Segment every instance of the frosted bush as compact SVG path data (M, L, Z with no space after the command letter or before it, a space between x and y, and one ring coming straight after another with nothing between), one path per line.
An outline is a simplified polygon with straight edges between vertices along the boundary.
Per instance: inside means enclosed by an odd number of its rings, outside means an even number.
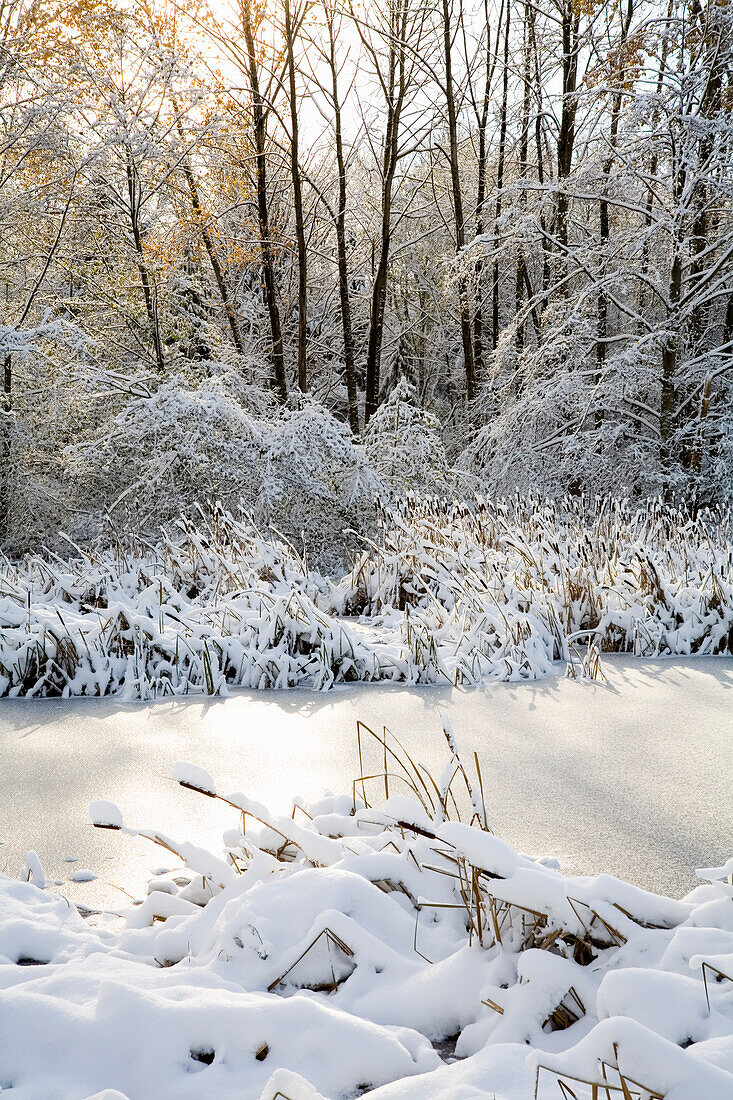
M380 481L365 463L364 450L323 406L308 400L302 408L280 412L273 407L248 411L226 375L206 378L195 385L189 378L166 381L153 395L131 398L124 410L107 423L103 432L70 454L79 500L105 514L119 530L148 533L170 523L193 505L219 500L233 510L243 507L263 530L271 526L313 549L316 555L343 555L344 529L373 527L375 501L381 490ZM100 521L94 518L89 531Z
M448 494L455 489L455 482L450 470L437 418L418 405L414 389L403 377L369 421L364 437L366 460L383 481L391 497L397 500L407 493L426 492L432 495Z
M212 379L195 388L175 379L165 382L152 396L132 397L124 409L107 424L103 432L70 454L71 467L76 476L79 497L106 514L119 529L143 532L175 520L191 503L204 502L212 496L227 502L241 497L253 499L261 483L261 457L266 448L260 423L237 403L219 379Z
M336 420L323 405L307 399L301 408L287 411L274 423L267 437L267 479L262 487L268 492L269 517L261 517L287 533L302 537L306 547L333 547L336 552L351 540L343 534L349 528L370 532L374 529L376 500L385 492L379 471L364 448L355 441L347 426Z
M659 407L660 397L656 366L663 342L655 334L634 341L620 350L610 347L601 373L597 363L595 298L577 302L571 299L553 304L542 318L549 331L541 343L517 350L515 329L505 329L489 366L489 377L478 396L475 420L478 426L460 453L459 466L479 479L484 494L531 493L561 498L570 490L598 496L628 494L636 503L667 488L681 491L680 498L687 501L703 482L709 485L708 471L696 478L688 469L678 481L681 470L663 472L659 458L659 442L654 410ZM701 498L726 499L725 481L717 470L714 482L717 491ZM640 430L630 431L626 416L634 415Z

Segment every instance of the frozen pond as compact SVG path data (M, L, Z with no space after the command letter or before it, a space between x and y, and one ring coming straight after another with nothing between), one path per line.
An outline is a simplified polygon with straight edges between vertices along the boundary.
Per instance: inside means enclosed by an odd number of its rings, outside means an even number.
M359 770L355 730L358 717L376 729L386 723L416 758L440 775L447 757L439 722L442 710L450 715L465 762L479 752L490 814L496 831L513 846L531 854L556 854L570 873L609 872L651 889L678 896L694 885L693 868L723 863L733 850L733 659L647 660L605 658L606 684L555 679L469 690L375 686L345 687L323 694L305 691L240 693L223 701L194 697L150 704L122 704L114 700L6 700L0 703L0 870L16 876L30 848L37 850L48 878L62 881L61 891L85 904L118 907L127 901L121 889L140 897L151 869L174 865L174 859L148 842L92 829L87 823L87 806L96 797L117 801L128 825L159 828L172 836L218 847L222 829L233 824L233 811L177 786L167 778L178 759L196 763L211 771L221 790L241 790L281 812L289 809L291 795L318 796L325 788L350 792ZM96 881L72 884L70 875L82 867L96 872Z

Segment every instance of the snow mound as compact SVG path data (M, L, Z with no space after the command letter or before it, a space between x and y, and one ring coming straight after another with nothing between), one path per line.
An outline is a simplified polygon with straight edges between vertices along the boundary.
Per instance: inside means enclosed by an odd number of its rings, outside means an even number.
M72 873L69 880L75 883L82 883L94 881L97 878L96 873L89 869L81 868Z
M475 782L463 772L467 798L454 798L450 783L418 786L420 771L390 743L391 761L413 784L414 798L389 791L381 808L353 795L294 805L293 815L278 817L244 794L217 795L214 779L186 764L174 770L179 782L233 807L222 855L173 839L156 829L125 829L178 855L183 865L177 873L151 882L147 901L127 911L125 927L116 934L89 927L70 904L29 884L0 877L0 1082L25 1100L127 1097L139 1100L216 1096L218 1100L344 1100L367 1092L377 1100L522 1100L588 1094L609 1083L624 1094L676 1100L728 1100L733 1094L733 888L719 867L683 901L654 895L610 876L567 877L549 863L515 853L487 829ZM476 824L455 821L463 801ZM92 818L122 821L102 805ZM452 775L462 766L451 734Z
M122 815L119 809L113 802L105 800L96 800L91 803L89 807L89 816L92 824L100 828L119 829L123 829L123 820Z

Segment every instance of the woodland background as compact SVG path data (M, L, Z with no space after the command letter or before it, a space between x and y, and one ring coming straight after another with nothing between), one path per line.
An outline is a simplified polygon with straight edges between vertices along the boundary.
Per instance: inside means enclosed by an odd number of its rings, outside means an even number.
M671 0L483 0L242 0L214 3L0 0L0 372L0 538L9 554L64 542L110 541L115 532L155 533L185 510L214 499L311 546L327 563L352 536L373 529L378 502L418 493L450 497L515 494L662 497L696 508L728 501L733 483L733 3Z

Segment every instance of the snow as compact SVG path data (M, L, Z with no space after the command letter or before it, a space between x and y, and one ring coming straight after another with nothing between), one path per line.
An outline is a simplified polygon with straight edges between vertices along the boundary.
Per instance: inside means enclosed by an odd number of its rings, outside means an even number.
M527 1100L537 1084L540 1100L557 1095L557 1082L637 1082L668 1100L729 1100L733 1087L733 886L715 873L680 901L653 894L608 875L571 876L518 852L486 830L400 794L372 807L353 794L299 801L298 815L275 814L244 793L222 796L232 817L220 855L152 828L123 828L110 840L123 845L145 836L179 854L179 870L152 878L144 903L127 909L122 927L90 926L69 902L29 883L0 877L0 1081L22 1100L221 1098L225 1100L346 1100L366 1092L377 1100ZM178 782L196 788L202 813L216 803L207 793L221 785L191 764L176 766ZM116 806L102 803L90 815L102 824L123 819ZM706 966L724 975L719 982L704 976Z
M470 863L490 874L505 878L509 877L514 873L516 866L516 856L510 847L492 834L478 830L458 822L446 822L441 824L437 832L438 837L453 847L457 853Z
M729 1100L733 1086L733 1075L715 1066L703 1058L696 1057L629 1018L619 1016L601 1021L575 1048L561 1054L540 1054L533 1052L527 1060L534 1069L541 1065L551 1070L581 1075L598 1084L602 1084L600 1063L604 1062L612 1066L623 1067L624 1076L656 1090L667 1100Z
M259 1098L274 1069L295 1066L326 1095L348 1094L364 1083L377 1083L433 1068L439 1061L426 1040L397 1028L383 1028L349 1016L315 1000L281 998L229 988L222 983L175 980L156 980L158 971L108 956L79 965L79 978L86 997L78 991L73 1004L56 976L36 978L30 989L17 986L5 991L0 1009L0 1029L3 1035L2 1074L23 1097L34 1100L53 1096L65 1100L112 1086L130 1097L200 1097L204 1094L246 1100ZM28 1041L37 1027L39 1036L29 1065ZM256 1056L265 1045L269 1050L262 1061Z
M713 881L733 877L733 856L728 860L721 866L714 868L705 868L697 869L696 873L698 877L704 880Z
M323 1096L308 1082L298 1074L291 1071L280 1069L274 1073L263 1090L261 1100L277 1100L286 1095L291 1100L324 1100Z
M72 882L79 883L90 882L96 879L96 873L89 869L81 868L76 870L71 874L70 879Z
M379 1088L370 1094L370 1100L485 1100L489 1097L493 1100L514 1100L519 1097L526 1098L533 1094L534 1078L526 1064L526 1047L520 1047L515 1044L496 1044L485 1048L478 1054L454 1065L442 1067L421 1077L416 1082L402 1081Z
M172 779L180 783L212 796L216 795L216 787L212 778L203 768L189 763L177 762L173 766L171 773Z
M26 876L27 881L32 882L41 889L45 887L47 882L40 859L35 851L32 850L28 852L26 859Z
M92 824L102 828L120 829L124 828L122 815L118 807L112 802L105 800L94 800L89 807L89 818Z
M86 1100L127 1100L122 1093L115 1089L104 1089L100 1092L96 1092L93 1096L86 1098Z

